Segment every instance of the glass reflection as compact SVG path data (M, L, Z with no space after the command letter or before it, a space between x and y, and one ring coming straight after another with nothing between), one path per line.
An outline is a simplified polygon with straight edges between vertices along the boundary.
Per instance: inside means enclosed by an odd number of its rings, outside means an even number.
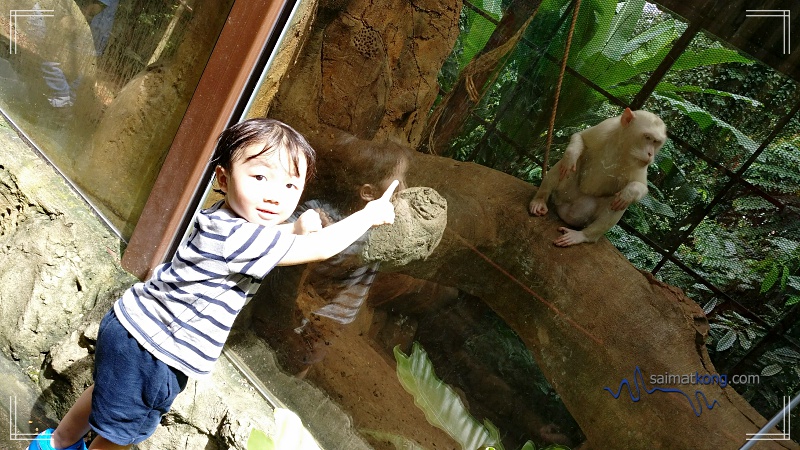
M34 143L69 180L80 189L124 238L131 234L212 48L233 1L212 2L133 0L32 0L26 3L15 0L1 0L0 5L0 41L6 50L0 52L0 108Z
M590 434L604 446L672 445L692 434L657 436L649 424L662 420L706 437L721 433L698 431L695 414L669 413L631 399L609 397L602 387L617 387L645 362L644 372L673 372L712 358L720 371L727 353L735 359L752 354L763 334L776 336L776 329L741 334L753 318L716 310L754 304L791 306L785 297L794 293L796 229L786 241L766 236L781 232L768 226L777 210L763 208L763 195L745 187L733 172L770 133L756 127L760 115L769 114L768 128L782 122L789 108L771 101L768 90L726 82L708 90L708 74L725 73L735 78L749 67L751 59L703 34L680 38L695 23L649 3L596 3L581 9L557 115L552 102L573 2L543 2L530 26L504 13L497 2L448 4L459 11L436 11L453 21L444 25L421 13L351 2L320 2L319 15L295 28L308 31L293 44L291 62L275 70L270 98L260 102L260 114L284 120L305 133L330 167L321 167L304 207L347 213L346 199L358 199L357 188L371 182L361 167L340 157L349 152L335 145L337 134L353 134L374 154L388 151L387 137L415 151L404 174L409 190L434 186L447 201L447 226L434 252L405 266L345 258L303 268L281 268L269 276L253 303L249 329L275 349L280 367L307 390L319 389L327 399L341 407L353 427L373 448L459 448L464 434L491 432L481 422L489 419L507 448L520 448L524 443L581 445ZM554 120L552 161L556 161L574 133L620 113L619 105L638 101L665 121L672 137L649 169L650 197L631 208L607 236L628 258L603 256L607 242L559 253L548 246L554 237L534 228L548 218L530 218L525 207L532 195L520 179L540 186L548 121ZM463 426L441 424L416 400L425 395L452 406L447 417ZM770 75L790 104L796 103L794 82ZM752 183L764 191L782 169L778 163ZM690 293L691 300L636 269L629 262ZM297 401L298 413L312 418L319 405ZM682 46L678 63L661 66L674 46ZM785 287L775 278L766 290L763 281L769 273L785 275ZM635 442L621 429L653 434ZM796 189L780 199L797 206ZM764 240L784 249L775 258ZM649 301L654 292L668 292L668 298ZM727 414L737 408L725 406L713 414ZM364 255L363 248L351 248L349 256ZM671 335L688 323L689 334ZM488 31L478 25L486 20L496 25ZM747 101L744 97L764 98L764 105ZM444 85L437 98L427 89ZM727 402L718 391L709 396ZM358 246L370 247L370 236Z

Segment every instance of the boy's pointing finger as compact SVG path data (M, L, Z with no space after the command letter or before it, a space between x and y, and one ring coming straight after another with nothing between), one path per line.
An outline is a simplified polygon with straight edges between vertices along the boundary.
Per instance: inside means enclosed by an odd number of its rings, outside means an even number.
M391 197L395 191L399 184L399 180L394 180L390 185L382 196L381 198L387 200L387 201L391 199Z

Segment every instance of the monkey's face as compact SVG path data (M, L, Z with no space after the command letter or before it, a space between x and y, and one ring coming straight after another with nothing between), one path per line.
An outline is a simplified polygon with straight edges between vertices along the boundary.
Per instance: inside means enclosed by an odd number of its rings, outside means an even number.
M661 119L656 116L645 111L637 111L635 120L630 123L630 131L634 137L634 144L631 149L633 158L646 166L652 163L655 156L664 144L667 138L666 127Z

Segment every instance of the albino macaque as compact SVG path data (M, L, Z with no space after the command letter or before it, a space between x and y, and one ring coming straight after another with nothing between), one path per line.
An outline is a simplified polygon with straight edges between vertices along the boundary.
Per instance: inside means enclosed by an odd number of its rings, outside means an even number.
M541 216L548 212L547 201L551 198L559 217L570 226L583 229L579 231L564 227L557 228L563 234L553 242L556 246L565 247L585 242L595 242L619 221L628 206L647 195L647 169L666 140L666 126L659 117L649 112L641 110L633 112L627 107L621 116L607 119L597 125L573 135L563 157L546 174L539 189L529 205L530 214Z

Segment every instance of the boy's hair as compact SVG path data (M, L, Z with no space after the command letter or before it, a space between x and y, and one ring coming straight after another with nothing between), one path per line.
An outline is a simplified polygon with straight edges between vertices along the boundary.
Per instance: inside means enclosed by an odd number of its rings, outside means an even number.
M290 126L275 119L263 118L254 118L236 124L223 131L218 138L213 158L211 159L212 166L220 166L229 171L231 170L232 163L238 159L245 147L255 144L260 144L264 146L263 150L251 158L270 153L281 147L287 149L292 163L292 175L299 175L299 165L300 157L304 157L307 164L306 181L312 176L315 170L316 154L314 150L304 137Z

